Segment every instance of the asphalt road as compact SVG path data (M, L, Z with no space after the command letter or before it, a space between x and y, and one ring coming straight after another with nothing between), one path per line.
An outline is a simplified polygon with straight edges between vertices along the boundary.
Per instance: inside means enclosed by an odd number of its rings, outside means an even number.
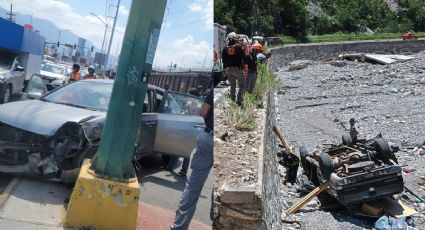
M13 175L5 174L0 173L0 195L3 191L11 181L13 179Z
M162 161L160 155L142 159L142 174L139 179L140 183L140 198L142 202L173 211L175 211L178 206L180 199L186 183L186 179L190 176L191 171L189 168L188 177L181 177L176 174L180 170L182 159L179 160L173 172L168 171L160 168ZM211 224L210 216L211 204L211 199L213 184L213 172L212 169L205 184L198 202L197 209L193 218L203 223Z

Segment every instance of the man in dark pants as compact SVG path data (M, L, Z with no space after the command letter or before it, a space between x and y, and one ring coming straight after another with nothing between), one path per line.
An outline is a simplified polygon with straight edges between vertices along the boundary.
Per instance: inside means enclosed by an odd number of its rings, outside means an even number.
M207 94L206 100L202 107L201 115L204 119L206 126L205 130L197 137L197 147L190 165L192 172L187 182L177 210L174 222L170 229L173 230L187 230L195 212L197 203L203 187L206 180L212 167L214 158L213 155L213 90L210 90Z
M228 45L223 49L222 53L222 57L223 67L225 71L225 75L227 76L230 83L230 94L231 100L235 101L236 87L236 81L238 84L239 90L237 96L237 101L236 99L237 104L241 105L243 96L245 89L245 77L243 72L243 68L244 64L243 61L245 54L242 45L237 42L237 37L235 32L231 32L228 36Z

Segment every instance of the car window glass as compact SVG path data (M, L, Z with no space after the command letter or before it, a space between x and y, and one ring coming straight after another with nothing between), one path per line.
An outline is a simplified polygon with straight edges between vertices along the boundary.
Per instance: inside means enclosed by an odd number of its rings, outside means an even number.
M41 96L45 93L45 84L41 78L37 76L33 76L27 84L27 86L25 92L29 94Z
M174 114L181 114L184 112L183 110L176 101L171 93L168 93L165 99L163 111L163 113Z
M9 52L8 54L8 52L0 51L0 67L3 67L9 69L11 68L14 60L13 54L12 56Z
M98 110L107 110L109 103L112 91L112 84L108 83L87 81L78 81L61 88L51 93L42 98L42 100L50 101L54 103L65 104L72 104L71 106L83 107L90 108Z
M65 69L64 68L64 67L52 65L48 63L46 63L42 65L41 70L48 72L51 72L57 74L64 74Z
M203 102L200 98L189 96L184 94L169 92L170 93L168 95L172 96L172 97L178 105L181 110L181 114L186 115L194 115L199 116L201 112Z

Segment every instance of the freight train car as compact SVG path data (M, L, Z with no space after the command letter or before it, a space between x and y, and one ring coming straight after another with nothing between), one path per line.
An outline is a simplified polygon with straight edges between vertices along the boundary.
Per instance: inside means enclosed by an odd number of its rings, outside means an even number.
M149 84L157 86L161 88L168 89L174 91L185 93L188 93L189 89L194 88L201 85L206 89L213 87L213 83L211 73L203 72L152 72L149 80Z

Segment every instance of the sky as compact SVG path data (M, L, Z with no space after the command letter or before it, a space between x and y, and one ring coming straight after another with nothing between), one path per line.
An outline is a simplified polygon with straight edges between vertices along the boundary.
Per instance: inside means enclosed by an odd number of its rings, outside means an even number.
M177 64L177 68L209 68L212 66L213 28L213 0L168 0L160 35L159 41L153 65L156 67L163 67ZM75 34L88 40L94 43L96 47L101 48L104 34L105 26L100 20L91 14L91 12L109 24L108 34L106 40L109 41L110 33L112 27L113 21L109 16L114 17L118 0L0 0L0 7L8 9L12 3L14 11L50 21L60 28L65 30L69 30ZM111 48L111 55L114 55L117 49L119 55L131 4L131 0L121 0L114 37Z

